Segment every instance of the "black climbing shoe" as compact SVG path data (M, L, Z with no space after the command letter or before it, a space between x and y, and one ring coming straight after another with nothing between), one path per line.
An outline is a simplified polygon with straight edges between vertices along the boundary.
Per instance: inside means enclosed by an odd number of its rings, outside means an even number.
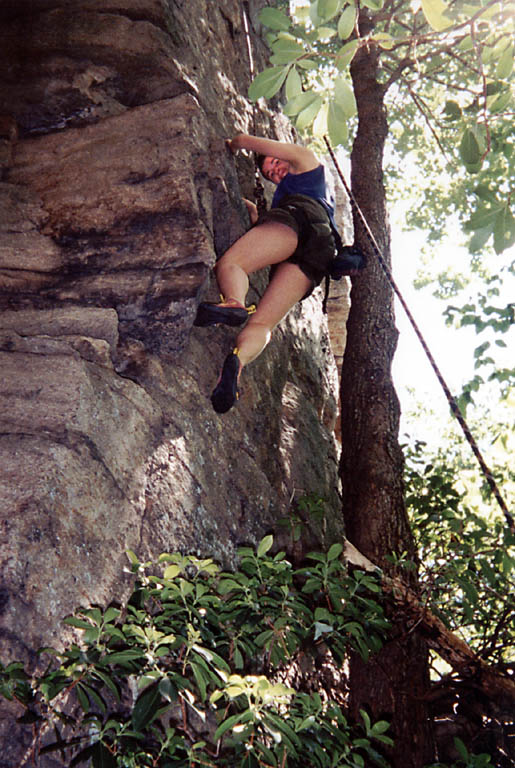
M220 324L225 324L231 326L238 326L243 324L251 313L256 309L253 307L245 308L237 306L225 306L218 304L204 302L199 305L196 318L193 325L203 327Z
M232 352L226 358L222 370L220 378L211 396L211 400L214 410L218 413L226 413L234 404L239 397L238 382L238 376L240 369L240 362L236 353Z

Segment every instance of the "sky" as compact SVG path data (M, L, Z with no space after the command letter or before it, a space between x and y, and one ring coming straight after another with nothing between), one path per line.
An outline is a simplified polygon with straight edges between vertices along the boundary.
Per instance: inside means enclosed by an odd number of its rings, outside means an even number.
M487 333L478 335L472 326L458 329L446 325L443 313L449 302L461 306L468 299L468 290L459 298L447 301L433 296L430 287L419 289L413 288L413 281L421 264L420 254L425 243L424 232L402 232L402 210L393 207L392 214L392 260L394 277L451 392L455 397L459 396L462 386L474 376L474 349L488 337ZM401 404L400 442L406 442L406 436L426 441L429 445L436 448L446 440L445 434L451 425L463 442L463 455L474 459L456 418L451 417L444 392L402 307L396 301L396 322L400 335L392 370L395 385ZM466 249L458 245L460 235L457 231L453 238L449 237L433 249L435 272L451 259L457 270L467 272L470 257ZM509 460L509 452L492 439L499 433L487 428L478 436L473 409L465 414L488 466L493 467L498 460L503 464ZM515 331L512 326L511 334L503 334L506 348L491 347L496 358L501 366L514 367ZM513 403L497 405L499 398L494 385L490 385L488 406L513 424ZM515 299L515 279L504 286L504 293L494 302L500 306ZM413 418L410 412L418 412L418 403L422 403L433 412L428 418ZM501 491L508 505L515 491L512 483L507 480ZM478 468L473 486L479 482ZM470 294L475 294L471 285Z
M392 228L392 265L394 278L445 380L453 395L458 395L462 386L473 374L473 352L479 341L474 330L469 328L459 330L446 326L443 314L448 302L434 297L429 287L417 290L413 286L413 282L421 265L420 256L425 239L423 232L403 232L397 222ZM443 390L411 325L402 306L396 298L396 322L400 335L393 366L393 374L403 409L407 410L413 405L414 399L427 403L439 415L445 419L448 412L447 402ZM446 242L446 249L450 258L455 258L456 246ZM413 396L409 390L414 390Z

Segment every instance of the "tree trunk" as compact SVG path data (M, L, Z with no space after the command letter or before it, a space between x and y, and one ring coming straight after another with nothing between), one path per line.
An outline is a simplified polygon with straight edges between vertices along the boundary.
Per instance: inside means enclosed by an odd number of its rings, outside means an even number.
M391 365L398 334L394 324L392 292L355 213L354 220L356 239L367 252L367 268L353 282L347 342L342 371L342 448L341 471L343 494L343 511L348 539L364 554L387 571L393 571L386 557L393 552L407 552L409 557L415 559L415 552L404 503L403 486L403 457L398 443L399 405L391 378ZM359 709L365 708L374 719L384 718L391 723L395 744L389 757L395 768L416 768L430 762L433 750L431 732L424 699L429 686L427 649L424 642L408 629L402 617L391 616L393 627L390 642L366 664L359 656L352 657L350 671L350 705L353 716L359 721ZM355 58L351 69L358 108L359 126L352 153L352 191L368 223L386 261L390 263L390 237L382 174L383 153L387 127L384 104L384 90L377 80L377 56L374 50L361 49Z

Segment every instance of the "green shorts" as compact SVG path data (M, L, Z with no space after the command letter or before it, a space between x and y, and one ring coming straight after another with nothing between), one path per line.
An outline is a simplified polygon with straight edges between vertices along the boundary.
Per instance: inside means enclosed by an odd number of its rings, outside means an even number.
M305 297L309 296L313 289L322 282L328 271L329 264L335 256L336 249L328 214L322 205L312 198L304 195L291 195L282 199L278 205L261 215L255 226L269 222L276 222L284 224L294 230L298 237L298 244L296 250L286 261L292 263L297 264L302 271L313 283L312 287Z

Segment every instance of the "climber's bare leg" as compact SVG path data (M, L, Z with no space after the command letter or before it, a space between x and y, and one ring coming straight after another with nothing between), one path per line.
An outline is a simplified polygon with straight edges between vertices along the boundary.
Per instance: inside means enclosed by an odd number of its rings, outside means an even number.
M286 225L276 222L267 222L251 229L233 244L220 259L215 268L217 280L221 294L225 297L227 303L244 306L246 297L249 287L248 275L265 267L285 261L295 251L298 241L295 231Z
M242 367L256 358L263 350L268 343L273 330L295 304L300 301L312 285L312 281L307 277L297 265L290 263L279 264L279 265L259 304L255 313L250 318L246 325L237 337L238 356Z

